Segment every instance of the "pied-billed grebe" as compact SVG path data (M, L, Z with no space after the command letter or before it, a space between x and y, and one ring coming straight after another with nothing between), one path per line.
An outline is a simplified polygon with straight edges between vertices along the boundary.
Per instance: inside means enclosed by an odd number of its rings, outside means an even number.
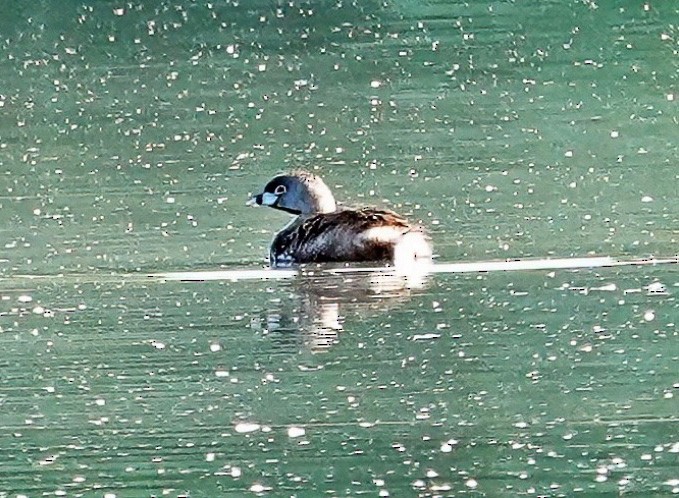
M253 197L251 203L270 207L296 215L295 219L275 235L270 248L270 262L272 267L282 267L306 263L338 262L388 261L397 266L431 260L432 251L429 239L422 227L410 224L407 220L392 211L369 208L357 209L337 209L333 194L320 177L307 172L299 171L291 174L277 176L267 183L262 193Z

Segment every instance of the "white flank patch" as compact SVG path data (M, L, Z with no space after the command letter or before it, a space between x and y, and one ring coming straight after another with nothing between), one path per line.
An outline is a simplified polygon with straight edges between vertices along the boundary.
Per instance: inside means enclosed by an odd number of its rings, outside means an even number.
M387 226L381 226L379 227L370 228L363 233L362 232L361 237L367 240L374 240L384 242L391 242L397 240L402 234L401 230L393 227Z
M416 263L424 262L428 263L431 261L432 253L431 246L425 235L421 232L417 231L414 231L404 234L394 248L394 266L398 268L412 265Z

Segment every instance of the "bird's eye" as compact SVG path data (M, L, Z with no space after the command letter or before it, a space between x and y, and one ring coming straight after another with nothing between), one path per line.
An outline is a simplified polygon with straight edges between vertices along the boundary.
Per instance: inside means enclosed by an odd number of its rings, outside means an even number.
M285 185L279 185L275 188L274 193L277 195L281 195L286 193L287 189Z

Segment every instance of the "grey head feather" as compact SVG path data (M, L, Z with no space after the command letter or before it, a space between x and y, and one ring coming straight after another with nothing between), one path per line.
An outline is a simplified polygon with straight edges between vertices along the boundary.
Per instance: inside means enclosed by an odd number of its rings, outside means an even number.
M320 177L304 171L298 171L291 174L286 174L277 176L267 183L262 194L255 196L255 202L261 205L265 205L294 214L304 215L336 212L336 204L333 194Z

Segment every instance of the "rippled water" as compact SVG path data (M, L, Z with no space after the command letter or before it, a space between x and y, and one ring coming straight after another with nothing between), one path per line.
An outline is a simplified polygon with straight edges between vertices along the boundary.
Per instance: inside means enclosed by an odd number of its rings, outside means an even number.
M607 256L623 260L676 257L679 230L677 149L677 7L672 3L521 2L334 2L273 4L260 1L96 4L38 2L8 6L1 17L0 160L0 486L0 496L244 496L354 496L562 496L606 494L660 496L679 491L677 420L677 264L432 275L415 280L368 273L328 273L314 267L294 278L198 281L158 278L169 271L262 270L271 235L289 220L283 213L245 207L245 200L275 173L298 166L317 170L345 204L389 206L430 227L438 264L528 258Z

